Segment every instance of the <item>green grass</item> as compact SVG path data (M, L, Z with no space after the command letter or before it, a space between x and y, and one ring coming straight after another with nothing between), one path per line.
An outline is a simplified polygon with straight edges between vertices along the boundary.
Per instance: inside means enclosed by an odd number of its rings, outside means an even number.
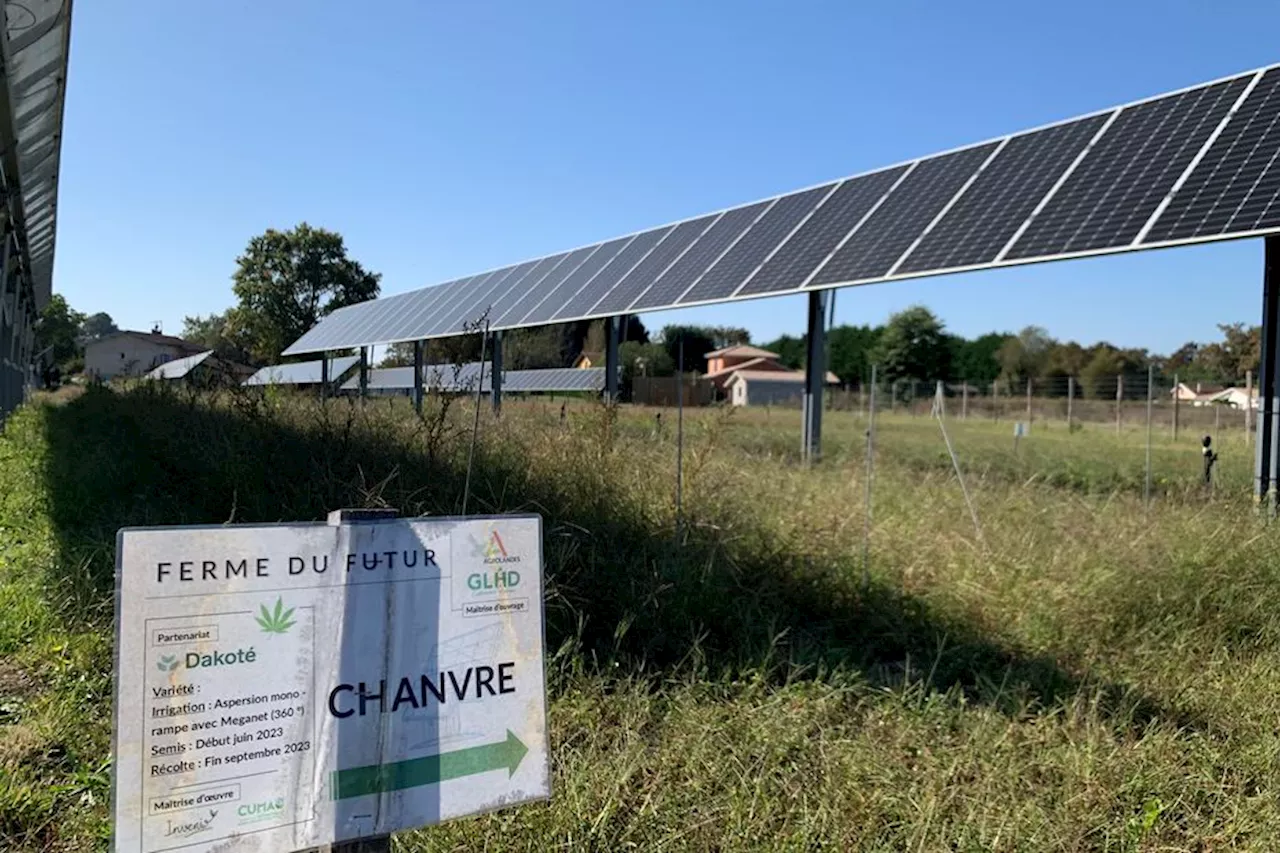
M828 415L826 459L812 470L797 464L798 412L687 411L684 502L677 540L674 414L577 405L562 425L557 404L509 404L500 423L485 413L468 508L475 512L536 511L544 514L554 799L397 837L400 850L1272 850L1280 846L1280 615L1280 561L1276 533L1255 519L1247 491L1251 452L1238 437L1223 439L1221 482L1212 496L1200 489L1197 434L1158 438L1153 454L1157 495L1149 511L1142 505L1143 431L1034 429L1014 457L1010 423L948 422L984 532L977 539L934 420L896 414L880 420L869 585L862 587L864 423L850 413ZM363 407L278 396L214 398L133 388L121 394L97 389L62 405L31 405L9 420L0 439L0 849L17 851L103 849L108 835L113 532L125 525L315 519L334 507L392 505L409 514L458 512L472 404L420 423L402 400Z

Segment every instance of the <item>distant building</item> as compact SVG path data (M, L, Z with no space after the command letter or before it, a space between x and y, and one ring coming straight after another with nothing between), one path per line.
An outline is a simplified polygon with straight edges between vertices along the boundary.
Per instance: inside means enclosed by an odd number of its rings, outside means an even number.
M1194 385L1186 382L1180 382L1170 391L1170 396L1180 402L1189 403L1197 407L1210 405L1217 401L1216 397L1228 389L1218 384L1195 382Z
M736 370L730 378L727 389L729 400L735 406L788 404L797 403L804 397L805 375L800 371L753 370ZM838 378L828 371L826 378L826 385L838 384Z
M603 366L605 362L605 355L601 352L590 352L584 350L574 362L573 367L580 369L586 369Z
M1226 405L1238 409L1243 409L1247 407L1256 411L1259 407L1258 388L1253 388L1251 398L1244 388L1230 387L1219 392L1208 396L1207 403L1212 404Z
M749 345L736 345L707 353L708 371L704 378L713 382L717 390L726 395L733 406L766 405L799 401L803 397L805 372L786 367L780 363L778 354ZM838 384L838 378L828 370L825 381L829 385Z
M91 378L105 381L120 376L140 376L167 362L200 353L204 348L179 338L157 333L130 331L121 331L87 343L85 347L85 372Z

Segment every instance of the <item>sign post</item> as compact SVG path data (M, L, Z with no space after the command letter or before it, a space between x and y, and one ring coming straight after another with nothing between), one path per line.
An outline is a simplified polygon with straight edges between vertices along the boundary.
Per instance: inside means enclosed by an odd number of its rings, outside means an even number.
M536 516L422 519L368 518L348 511L325 523L125 529L118 538L114 815L116 851L291 851L362 839L377 846L389 833L549 796L541 569L541 520Z

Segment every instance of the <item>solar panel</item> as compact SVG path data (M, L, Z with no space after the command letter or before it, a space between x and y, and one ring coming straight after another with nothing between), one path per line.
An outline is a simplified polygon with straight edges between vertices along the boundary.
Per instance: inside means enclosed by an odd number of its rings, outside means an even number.
M1014 236L1018 228L1031 214L1037 204L1101 129L1109 116L1102 114L1013 137L1004 148L897 269L899 273L951 269L992 262Z
M638 264L596 303L586 311L591 314L616 314L624 311L648 286L692 245L718 216L712 215L680 223Z
M445 334L462 332L467 324L474 324L480 320L488 307L490 298L504 284L519 265L514 265L497 271L486 280L474 287L450 309L442 313L439 319L428 334Z
M1012 258L1045 257L1129 245L1220 123L1249 82L1249 77L1236 78L1124 108L1109 128L1043 210L1039 213L1005 257Z
M632 241L632 235L575 251L575 261L581 253L584 257L573 269L565 264L565 275L561 277L558 270L548 281L538 287L538 292L530 294L530 298L522 301L504 316L501 324L507 327L530 324L529 318L535 314L548 316L583 287L627 245Z
M769 200L723 212L715 223L667 270L658 277L652 284L628 309L634 311L650 307L673 305L705 271L713 263L749 228L773 202Z
M759 265L773 248L779 245L835 187L833 183L779 198L745 233L742 237L705 272L698 281L680 300L680 304L722 299L731 296L743 282Z
M1274 69L1264 75L1188 177L1146 237L1147 242L1195 238L1232 232L1241 233L1280 227L1280 170L1275 169L1280 156L1280 69Z
M525 370L503 371L503 393L526 393L584 391L589 392L603 390L605 375L604 368L550 368ZM448 393L474 393L483 368L483 380L479 387L482 394L491 392L490 366L486 363L472 362L459 365L424 365L424 389L442 391ZM369 371L368 388L372 391L408 391L414 387L412 367L375 368ZM341 386L341 390L355 392L359 390L359 376L354 376Z
M894 188L870 217L852 232L811 279L811 285L858 281L886 275L902 255L995 150L997 143L988 143L921 161Z
M213 350L169 361L158 366L146 374L145 378L155 380L168 380L184 378L193 370L214 355Z
M673 229L671 225L637 234L634 239L575 295L566 302L553 315L547 309L552 308L545 303L542 309L531 313L525 322L537 322L539 318L546 320L567 320L580 318L588 314L591 307L611 289L652 251Z
M267 366L260 369L242 383L247 386L282 385L303 385L318 384L322 381L323 371L323 360L299 362ZM330 382L335 381L358 364L360 358L353 356L330 358Z
M803 287L815 288L1204 240L1280 232L1280 65L1037 129L539 259L398 298L391 297L333 313L287 350L288 354L458 334L464 321L489 309L493 327L500 329L760 296Z
M906 170L905 165L845 180L813 214L756 272L739 291L738 295L771 292L801 287L815 269L833 252L840 242L890 189Z

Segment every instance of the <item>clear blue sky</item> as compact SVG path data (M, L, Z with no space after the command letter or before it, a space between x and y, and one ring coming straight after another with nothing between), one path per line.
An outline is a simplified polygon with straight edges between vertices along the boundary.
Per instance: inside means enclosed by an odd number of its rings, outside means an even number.
M122 327L181 329L183 315L220 311L230 305L234 258L253 234L305 220L343 233L353 256L383 276L383 293L398 292L1173 89L1280 60L1280 5L1274 2L910 2L506 2L112 2L76 3L64 138L54 287L82 311L107 310ZM1259 321L1262 245L1249 241L841 290L836 322L876 323L913 302L929 305L960 335L1042 324L1055 336L1170 351L1185 341L1213 339L1217 322ZM675 320L746 326L759 341L804 329L802 296L643 316L650 329Z

